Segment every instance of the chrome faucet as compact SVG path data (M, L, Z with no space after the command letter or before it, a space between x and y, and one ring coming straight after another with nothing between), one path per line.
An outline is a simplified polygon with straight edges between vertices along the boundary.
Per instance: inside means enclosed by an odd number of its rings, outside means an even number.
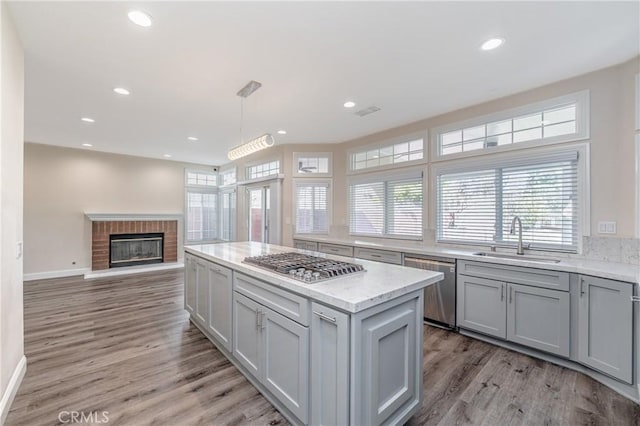
M522 238L522 224L521 220L519 216L514 216L512 220L510 229L510 233L512 236L515 232L515 225L517 220L519 226L518 241L517 251L516 254L519 255L524 255L524 252Z

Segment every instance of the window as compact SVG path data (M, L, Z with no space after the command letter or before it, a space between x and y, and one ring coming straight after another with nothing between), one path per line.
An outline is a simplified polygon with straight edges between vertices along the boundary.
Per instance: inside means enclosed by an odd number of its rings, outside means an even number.
M513 216L519 216L522 222L523 241L535 249L554 249L576 253L578 244L578 155L575 151L543 159L517 160L461 172L437 174L437 225L438 242L448 242L511 245L516 244L519 235L509 233Z
M309 182L301 181L295 183L295 234L328 234L329 226L329 196L330 184L327 182Z
M350 153L349 158L350 167L351 171L358 171L371 168L386 167L407 162L421 160L424 158L424 138L420 137L415 137L398 143L382 145L383 146L370 147Z
M269 176L281 173L280 172L280 162L278 160L260 164L247 167L247 180L255 179Z
M190 186L211 186L215 187L217 184L217 176L213 173L204 172L186 171L186 184Z
M236 168L233 168L220 172L219 176L220 178L220 182L221 186L226 186L236 184L237 180L236 172Z
M189 190L187 193L186 220L187 232L187 242L199 242L215 240L217 237L217 193L200 192L196 190Z
M224 191L220 193L220 223L221 227L220 232L220 239L224 241L231 241L235 240L236 207L236 191Z
M331 176L332 172L332 166L331 161L332 157L332 153L294 153L294 174L301 177Z
M385 179L371 179L361 182L352 182L350 186L350 233L354 235L362 235L418 239L422 239L423 183L421 171L402 177L392 177Z
M588 91L578 93L514 109L468 121L464 123L450 125L435 130L437 151L437 157L467 153L489 149L507 148L527 142L531 144L550 143L556 143L588 138Z
M216 179L216 175L213 173L194 171L185 171L186 186L185 191L186 195L185 212L186 241L189 243L213 241L218 238L218 211Z

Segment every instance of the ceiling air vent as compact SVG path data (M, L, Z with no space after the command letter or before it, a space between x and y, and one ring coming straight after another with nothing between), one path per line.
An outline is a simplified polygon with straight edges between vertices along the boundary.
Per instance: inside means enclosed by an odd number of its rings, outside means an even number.
M370 114L380 111L380 108L376 106L370 106L370 107L357 111L354 114L358 116L363 117Z

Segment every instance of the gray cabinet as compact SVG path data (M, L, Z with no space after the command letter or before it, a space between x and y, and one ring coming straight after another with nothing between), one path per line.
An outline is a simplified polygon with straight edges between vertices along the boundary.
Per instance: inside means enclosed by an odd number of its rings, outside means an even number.
M208 332L228 351L232 351L231 342L232 303L233 284L232 270L213 263L208 263L209 291L209 321L207 325Z
M633 361L633 304L630 299L633 294L633 284L586 276L581 276L580 281L580 290L578 312L578 361L588 366L628 383L632 383Z
M348 405L349 387L349 316L343 313L314 302L312 306L311 331L311 411L310 424L331 426L338 425L345 425L349 423L349 409Z
M299 249L305 250L316 251L318 250L318 242L299 240L295 240L294 238L294 248Z
M233 354L240 364L244 367L294 415L303 423L308 423L309 401L309 329L234 290L233 295Z
M399 265L402 265L402 253L393 251L374 249L355 247L354 250L354 257L363 259L376 261Z
M570 356L570 298L569 293L541 288L514 284L508 284L507 323L507 340L566 357Z
M203 260L197 259L196 262L197 277L196 284L196 306L195 315L200 324L206 327L209 321L209 278L207 262Z
M233 323L233 354L238 361L253 375L257 378L260 378L262 373L261 360L262 353L261 346L261 324L260 305L254 301L236 292L234 296Z
M457 286L457 322L458 326L501 338L506 338L506 305L505 301L506 283L504 282L470 276L458 275Z
M190 255L185 255L185 271L184 294L184 307L190 314L194 314L196 305L197 295L196 297L197 285L197 275L196 262L194 257Z
M309 329L267 308L263 308L261 313L262 343L263 376L261 379L266 388L274 394L293 414L305 424L308 422L309 345Z
M323 243L318 243L318 251L329 254L333 254L342 256L353 257L353 247L349 246L335 244Z
M354 335L352 347L352 365L355 371L351 375L351 392L359 397L352 400L352 410L350 414L350 424L358 425L403 424L414 409L420 405L422 398L422 346L423 296L421 291L419 295L413 294L408 296L357 314L352 319L352 328Z

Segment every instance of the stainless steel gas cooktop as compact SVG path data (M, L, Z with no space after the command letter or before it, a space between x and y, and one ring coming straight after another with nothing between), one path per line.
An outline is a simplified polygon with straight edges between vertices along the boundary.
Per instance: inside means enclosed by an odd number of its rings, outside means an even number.
M250 257L244 258L244 263L250 264L282 274L294 279L307 283L314 283L351 274L365 271L362 265L340 261L294 252L287 252L278 254Z

